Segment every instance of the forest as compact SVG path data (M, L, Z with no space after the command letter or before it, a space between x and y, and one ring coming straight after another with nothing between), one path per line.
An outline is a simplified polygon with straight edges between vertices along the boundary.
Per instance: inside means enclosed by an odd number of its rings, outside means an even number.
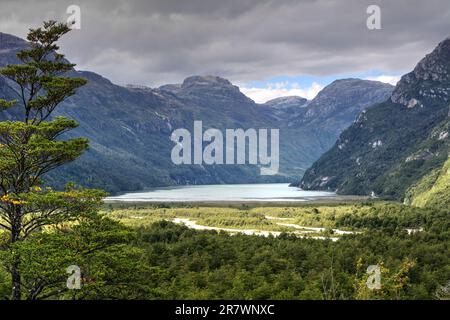
M447 216L438 214L423 217L424 231L408 234L403 227L405 221L384 224L382 220L347 221L351 224L365 225L368 229L363 234L345 235L335 242L327 240L301 239L286 233L278 237L268 237L226 234L213 231L195 231L168 221L161 221L145 226L131 228L104 216L95 221L86 221L69 229L40 234L18 248L24 261L24 281L30 289L38 279L46 279L46 284L41 291L36 293L36 298L97 299L449 299L450 260L450 230ZM82 270L82 285L80 290L69 290L65 289L66 266L75 262ZM382 288L378 290L369 290L366 285L368 265L381 265ZM5 299L9 294L8 277L6 273L0 273L1 294Z

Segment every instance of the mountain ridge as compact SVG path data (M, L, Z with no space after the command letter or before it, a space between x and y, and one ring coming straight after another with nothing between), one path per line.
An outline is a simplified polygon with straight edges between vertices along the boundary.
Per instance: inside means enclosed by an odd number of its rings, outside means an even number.
M407 190L431 171L442 167L448 156L449 145L448 136L449 125L450 69L450 39L446 39L420 61L412 71L401 78L388 100L363 111L349 128L343 131L334 146L316 161L306 172L300 184L305 189L334 190L341 194L360 194L367 195L373 193L388 198L402 200Z
M76 94L63 103L56 113L76 120L81 125L69 136L84 136L90 140L90 148L80 159L56 171L47 177L48 183L59 188L68 180L90 187L103 188L112 192L139 190L147 187L189 184L291 182L297 180L308 166L333 144L340 129L331 129L315 124L291 124L289 120L295 115L299 117L309 108L302 107L277 110L267 105L258 104L240 92L239 88L224 78L212 76L194 76L186 78L181 84L164 85L157 88L127 87L120 86L94 72L73 70L68 75L83 77L88 80L88 84L78 90ZM201 120L205 129L212 127L220 129L231 128L280 128L280 173L275 176L260 176L258 166L221 165L174 165L170 160L170 153L174 144L170 139L172 131L177 128L191 129L195 120ZM7 48L3 41L0 56L0 66L10 63L18 63L14 53L28 44L13 37L13 48ZM0 113L0 120L13 120L19 117L17 107ZM353 110L343 122L352 123L362 105L356 93L357 107L345 106ZM0 77L0 97L12 98L12 94L4 79ZM371 98L378 101L390 95L392 88L380 84L383 94ZM319 109L327 107L318 105Z

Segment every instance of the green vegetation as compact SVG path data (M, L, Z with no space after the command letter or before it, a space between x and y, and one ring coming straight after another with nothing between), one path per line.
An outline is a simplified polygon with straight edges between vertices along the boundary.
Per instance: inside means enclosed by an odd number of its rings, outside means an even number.
M397 85L390 99L383 103L372 106L360 114L355 122L341 134L336 144L306 171L301 184L304 189L319 190L337 190L338 194L368 195L373 192L384 199L405 200L406 191L434 170L440 170L448 158L450 147L449 95L447 91L450 85L449 73L450 69L450 40L446 39L437 46L434 51L421 60L414 71L405 75ZM428 75L435 74L434 78Z
M63 135L77 127L76 121L63 117L54 117L53 113L60 103L74 94L77 89L87 83L84 79L64 76L75 66L66 62L63 55L57 53L58 47L56 42L71 29L65 24L50 21L44 23L43 28L31 29L27 38L30 44L16 55L22 64L8 65L0 70L0 74L7 79L9 86L17 95L16 99L0 99L0 109L14 109L20 116L18 121L0 121L0 258L3 268L1 273L3 296L14 300L27 299L54 298L63 295L68 289L61 280L67 278L66 268L73 264L86 267L85 283L95 278L94 288L82 293L87 297L102 297L102 291L121 281L121 276L126 273L117 272L118 277L109 278L126 265L127 250L117 250L116 246L126 243L122 226L98 215L96 211L105 195L104 191L84 189L68 184L64 191L56 191L43 187L45 174L78 158L89 146L86 138L63 139ZM123 265L110 265L123 260ZM115 296L110 290L109 295ZM126 269L132 271L132 266Z
M369 195L373 191L377 196L387 199L403 200L407 189L433 170L440 169L448 158L449 145L445 139L439 140L439 132L449 130L450 124L447 117L448 107L446 103L430 105L429 109L409 109L391 102L387 102L369 109L360 115L359 120L342 133L335 145L307 170L303 179L302 187L306 189L321 189L338 190L338 194L346 194ZM377 147L372 146L375 141L381 141L382 145ZM322 179L327 176L326 184Z
M450 224L447 211L427 208L419 208L393 203L376 202L356 205L340 205L284 207L255 207L246 209L215 207L139 207L124 209L109 209L107 215L134 227L139 235L138 246L146 252L148 264L155 275L151 277L153 288L150 298L163 299L391 299L438 299L449 298L446 290L450 276ZM364 231L360 234L344 235L336 242L324 240L300 239L287 232L276 238L269 237L236 235L232 236L214 231L197 231L166 221L176 217L191 218L200 224L232 228L249 227L265 230L273 230L274 218L288 219L280 221L290 223L294 222L307 226L322 226ZM382 289L373 291L366 288L365 283L367 279L366 268L372 264L380 264L382 275ZM409 234L405 228L417 230Z
M233 208L144 208L111 210L107 215L134 225L131 229L105 218L91 219L71 227L60 233L55 230L37 235L34 239L23 243L19 249L24 263L23 276L25 283L31 284L39 276L54 284L38 298L46 298L47 294L62 290L54 297L80 299L122 298L129 299L370 299L448 299L448 282L450 278L450 222L445 211L416 208L389 203L378 203L373 205L303 207L249 208L250 220L260 214L288 218L301 219L303 211L307 220L309 214L326 215L331 226L343 225L365 227L362 234L344 235L337 241L303 239L284 233L277 238L245 235L231 235L214 231L198 231L161 219L187 212L190 217L210 212L213 217L229 215L244 218L244 211ZM64 290L66 275L64 267L70 263L78 264L83 271L81 290ZM368 277L366 268L376 263L381 267L382 277L381 290L368 290L365 284ZM0 272L0 294L8 294L7 275ZM414 222L416 227L422 227L422 231L409 234L404 228ZM107 250L95 251L89 255L79 254L106 245ZM132 217L148 217L149 221Z
M28 300L59 299L133 299L144 297L144 280L148 267L142 259L144 252L133 244L137 237L136 232L116 222L98 215L94 215L69 226L50 227L46 232L36 232L25 240L8 245L4 240L0 256L0 262L6 267L0 269L0 299L10 299L11 285L11 280L7 267L14 263L15 257L20 257L21 297ZM82 290L68 290L67 283L69 276L74 274L66 271L71 265L80 268L81 284Z
M273 231L294 231L295 229L279 225L279 223L294 224L305 227L336 228L344 230L362 231L374 228L385 227L421 228L428 226L437 217L446 217L446 211L427 208L415 208L410 206L387 202L376 202L347 205L323 205L313 206L309 205L276 207L251 207L243 209L239 208L215 207L168 207L164 208L156 207L137 206L133 208L119 209L110 208L106 210L108 217L118 220L131 227L146 227L157 221L166 220L172 220L176 218L187 218L195 221L200 225L225 228L250 229Z
M151 299L355 299L434 299L441 286L445 286L450 277L449 224L447 217L437 218L423 231L408 236L403 227L383 228L382 224L361 235L345 235L338 242L300 239L286 234L277 238L239 235L232 236L212 231L196 231L163 220L137 229L136 246L144 252L143 258L148 268L147 273L139 287L149 289L142 292L143 297ZM382 268L382 290L368 291L364 285L367 278L365 270L370 264L380 264Z
M427 175L414 186L408 190L405 202L417 207L431 207L450 208L450 158L440 170L434 170Z

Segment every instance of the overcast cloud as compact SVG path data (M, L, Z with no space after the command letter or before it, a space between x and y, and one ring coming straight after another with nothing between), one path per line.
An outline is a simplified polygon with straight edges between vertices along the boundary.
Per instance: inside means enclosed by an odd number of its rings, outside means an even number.
M398 76L412 69L419 59L429 52L441 41L450 35L450 6L448 0L398 0L394 1L366 0L271 0L174 0L136 1L100 0L80 1L42 0L38 1L18 0L0 0L0 31L24 37L28 28L38 26L45 19L67 19L66 8L73 3L81 7L81 30L76 30L66 37L62 44L62 50L71 61L78 64L78 69L90 70L101 74L118 84L142 84L152 86L181 82L186 76L210 74L224 77L239 85L245 85L250 82L262 81L279 76L302 77L328 77L345 74L362 74L375 70L383 73L376 76L389 82L396 81ZM366 7L371 4L377 4L381 6L382 30L368 30L366 26ZM319 88L321 84L311 82L310 86L302 88L297 84L289 84L289 90L300 93ZM267 85L266 89L284 90L278 87Z

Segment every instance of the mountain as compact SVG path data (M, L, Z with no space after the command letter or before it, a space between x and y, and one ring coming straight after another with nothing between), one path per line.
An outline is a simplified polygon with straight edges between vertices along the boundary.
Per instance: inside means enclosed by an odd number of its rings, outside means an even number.
M307 106L308 102L309 101L305 98L297 96L288 96L284 97L281 97L270 100L263 104L266 106L274 109L283 110L294 108L296 109L298 108Z
M192 132L194 121L202 120L204 130L211 127L222 129L227 128L257 128L271 123L271 118L260 114L257 106L234 86L224 79L219 79L192 77L186 79L176 90L158 89L129 89L118 86L90 74L82 73L78 75L88 79L89 83L67 102L75 107L64 106L60 109L61 113L77 120L81 125L74 134L88 137L91 142L91 150L80 159L51 176L53 184L58 183L62 174L66 175L65 180L74 180L81 183L114 191L129 190L136 190L151 186L161 186L185 184L238 183L278 182L287 181L285 176L260 176L258 166L231 165L214 166L200 165L174 165L170 157L174 144L170 139L173 129L185 128Z
M380 104L371 107L361 113L353 124L341 134L335 145L307 170L301 182L302 189L336 190L340 194L375 194L386 198L403 199L406 191L433 170L440 170L448 157L450 124L449 117L450 82L450 39L446 39L437 46L434 51L421 60L413 71L403 76L388 100Z
M315 98L298 108L283 108L279 105L276 112L270 111L279 118L281 150L286 150L280 161L282 165L291 176L301 177L308 167L325 152L332 147L340 133L352 123L360 112L374 103L383 101L389 97L393 90L393 86L381 82L355 79L344 79L334 81L321 90ZM279 112L284 109L284 113Z
M354 121L358 113L374 104L385 100L392 93L393 87L389 84L373 81L354 79L346 79L336 80L319 92L317 96L310 102L305 110L305 112L290 120L289 126L301 126L320 127L326 129L331 135L338 135Z
M260 106L266 107L267 112L275 116L280 121L286 122L289 118L295 117L305 112L304 108L308 105L309 101L303 97L295 96L289 96L285 97L281 97L270 100Z
M257 104L240 92L239 88L223 78L212 76L194 76L186 78L181 84L170 84L155 88L136 85L120 86L93 72L72 70L68 75L86 78L89 83L80 89L57 109L56 115L63 115L78 121L80 125L67 136L84 136L90 139L90 149L76 161L53 172L47 177L49 184L60 187L68 180L90 187L99 187L113 192L137 190L147 187L186 184L285 182L296 181L313 162L334 143L342 129L349 125L365 106L387 99L392 91L392 86L370 81L354 80L354 85L358 84L358 91L351 84L329 94L330 101L336 101L331 111L326 100L322 102L314 100L309 102L299 97L284 98L264 104ZM176 165L171 162L170 154L174 144L170 139L173 130L180 128L191 130L195 120L203 121L203 129L268 128L280 129L280 170L277 176L261 176L257 165ZM18 62L15 56L17 51L27 46L26 41L0 32L0 66ZM19 107L0 112L0 120L13 120L21 117ZM0 77L0 98L14 98L11 89L5 79ZM375 89L379 91L374 95L368 95ZM311 113L307 120L302 118ZM334 123L336 128L328 127ZM345 97L345 102L340 102Z

